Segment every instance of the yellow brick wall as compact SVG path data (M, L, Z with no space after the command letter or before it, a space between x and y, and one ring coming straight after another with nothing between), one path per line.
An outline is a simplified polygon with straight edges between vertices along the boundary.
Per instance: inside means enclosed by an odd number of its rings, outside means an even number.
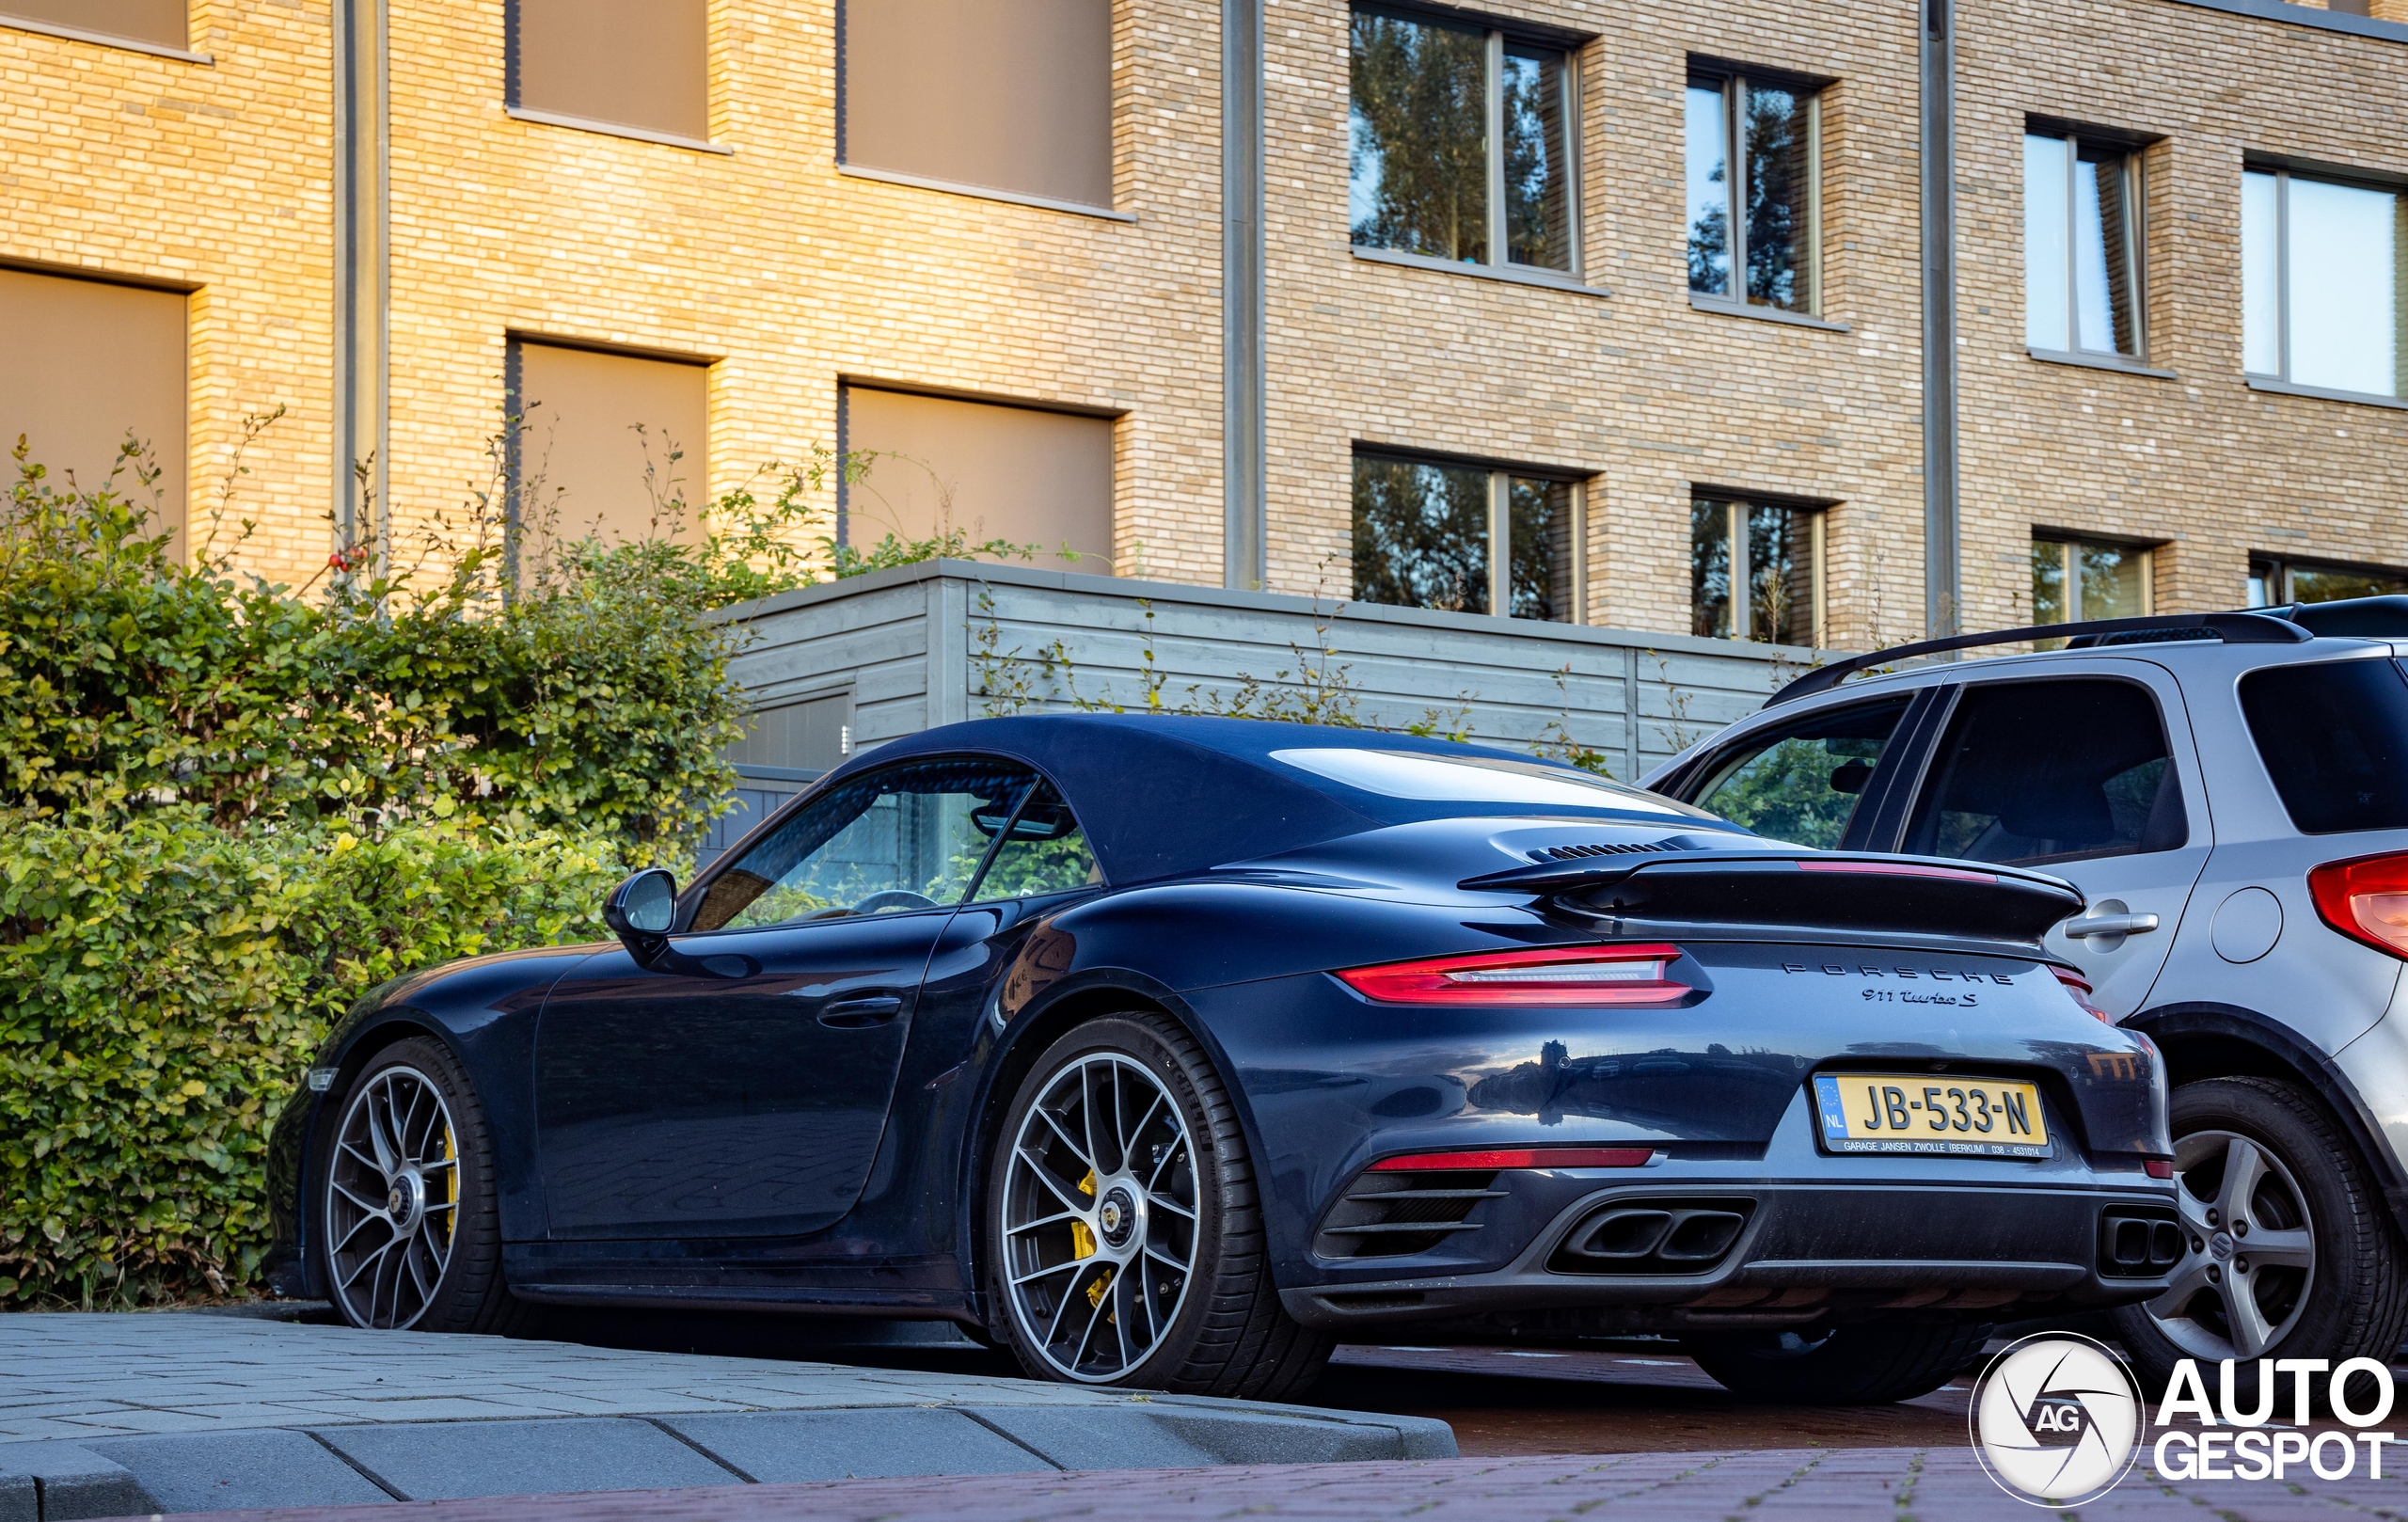
M1830 500L1830 634L1846 645L1915 634L1923 620L1914 7L1700 8L1646 0L1494 0L1497 13L1596 35L1579 54L1585 275L1601 297L1360 261L1348 251L1345 0L1266 0L1270 582L1297 593L1351 588L1349 451L1365 441L1591 471L1592 618L1642 629L1687 627L1687 501L1698 485ZM834 436L839 376L1117 411L1116 515L1122 569L1208 584L1222 578L1218 8L1186 0L1119 0L1113 45L1117 222L839 175L834 165L834 0L713 0L711 125L727 156L512 119L503 110L502 0L393 0L390 496L404 527L456 509L486 473L482 444L501 420L504 343L511 333L713 358L709 493ZM1959 92L1965 586L1974 623L2022 617L2034 525L2158 538L2161 607L2235 604L2249 550L2408 563L2395 512L2408 413L2246 390L2238 377L2238 169L2246 150L2408 171L2408 46L2159 0L1964 0ZM197 65L0 27L0 258L192 283L194 518L202 524L244 414L290 407L254 450L239 510L262 523L243 557L270 575L302 580L324 562L331 488L331 24L325 0L195 0ZM1692 53L1827 76L1823 163L1827 331L1690 309L1683 265L1682 86ZM2163 135L2149 156L2149 357L2179 378L2161 380L2033 362L2021 344L2020 136L2027 111Z
M2168 541L2156 556L2157 605L2171 610L2241 606L2250 551L2408 563L2400 489L2408 477L2408 410L2253 391L2242 380L2240 194L2243 153L2271 152L2385 172L2408 168L2408 45L2173 4L2133 5L2117 0L1968 0L1961 11L1959 198L1965 591L1973 623L2021 623L2029 610L2028 533L2036 525ZM2027 112L2163 137L2147 155L2148 363L2178 377L2160 379L2032 361L2024 345L2020 135Z
M332 496L331 55L329 18L324 1L195 0L193 46L214 61L198 64L0 26L0 259L190 285L189 515L195 541L206 541L245 416L284 405L290 412L251 447L230 519L250 517L260 525L239 550L245 563L285 580L304 580L324 563L331 539L325 515ZM6 357L0 363L105 364L106 356ZM215 545L230 548L242 532L232 520L220 525Z
M1348 8L1343 0L1281 0L1270 9L1270 414L1273 584L1284 591L1349 586L1348 451L1354 441L1426 448L1592 472L1591 607L1594 623L1686 632L1688 626L1688 507L1693 484L1834 499L1830 607L1841 643L1921 629L1922 581L1913 8L1857 6L1748 11L1645 1L1517 0L1495 8L1506 17L1600 34L1580 55L1585 277L1606 298L1353 259L1347 225ZM1690 309L1685 258L1683 93L1691 54L1840 79L1824 104L1827 315L1849 331L1825 331Z
M1114 49L1119 198L1133 224L842 176L835 169L833 0L721 0L713 7L712 124L729 156L512 119L503 114L503 5L400 5L393 17L392 492L404 515L455 504L483 469L480 441L497 425L505 334L515 332L712 357L712 492L737 485L758 465L835 441L837 376L861 377L1021 400L1120 409L1116 514L1121 557L1178 580L1217 581L1220 573L1217 34L1178 5L1124 5Z

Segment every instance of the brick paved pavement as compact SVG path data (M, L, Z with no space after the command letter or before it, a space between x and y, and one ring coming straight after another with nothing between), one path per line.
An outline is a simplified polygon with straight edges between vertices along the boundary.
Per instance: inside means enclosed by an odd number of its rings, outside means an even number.
M1869 1517L1899 1522L2027 1522L2049 1514L2003 1495L1965 1449L1888 1448L1667 1453L1000 1476L948 1480L863 1481L388 1505L383 1507L217 1514L211 1522L1204 1522L1244 1517L1339 1522L1551 1522L1576 1517L1624 1516L1655 1522L1857 1522ZM2339 1522L2408 1516L2408 1480L2366 1480L2162 1484L2141 1472L2078 1514L2087 1522Z

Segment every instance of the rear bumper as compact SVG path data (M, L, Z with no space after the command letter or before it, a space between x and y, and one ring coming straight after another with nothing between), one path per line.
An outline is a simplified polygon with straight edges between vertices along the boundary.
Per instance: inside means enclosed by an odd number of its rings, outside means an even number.
M1334 1330L1377 1324L1462 1321L1597 1330L1791 1324L1906 1310L1989 1315L2131 1303L2163 1291L2166 1272L2114 1263L2115 1231L2109 1219L2172 1220L2170 1192L2158 1187L2111 1188L1748 1179L1717 1168L1718 1177L1670 1178L1677 1167L1656 1167L1643 1182L1554 1176L1554 1184L1582 1183L1508 1265L1483 1272L1354 1278L1282 1291L1287 1311L1305 1324ZM1695 1269L1654 1255L1597 1256L1601 1223L1615 1221L1645 1222L1687 1211L1742 1215L1745 1222L1730 1244Z

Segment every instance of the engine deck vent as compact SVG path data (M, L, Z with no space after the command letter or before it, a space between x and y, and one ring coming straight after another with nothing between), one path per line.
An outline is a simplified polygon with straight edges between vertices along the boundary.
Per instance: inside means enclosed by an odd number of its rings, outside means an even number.
M2101 1213L2097 1265L2102 1277L2143 1278L2162 1276L2179 1262L2184 1253L2184 1233L2176 1213L2171 1208L2146 1206L2114 1206Z
M1624 854L1666 852L1684 848L1668 843L1599 843L1543 848L1529 853L1534 863L1558 862Z
M1506 1192L1494 1189L1495 1171L1434 1171L1419 1172L1366 1173L1357 1177L1344 1197L1330 1209L1315 1240L1314 1252L1326 1259L1353 1259L1403 1256L1429 1251L1454 1234L1479 1230L1479 1223L1466 1219L1482 1199L1505 1197Z
M1726 1259L1738 1241L1757 1203L1752 1198L1735 1197L1690 1199L1656 1198L1621 1201L1604 1206L1576 1225L1552 1257L1549 1266L1555 1272L1620 1275L1674 1275L1705 1273Z

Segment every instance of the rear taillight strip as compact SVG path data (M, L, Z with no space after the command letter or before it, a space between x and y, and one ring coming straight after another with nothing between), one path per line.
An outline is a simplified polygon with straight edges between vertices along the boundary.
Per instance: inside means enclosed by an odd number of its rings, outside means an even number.
M1671 975L1670 968L1682 956L1679 947L1664 943L1624 943L1572 947L1517 948L1384 964L1340 971L1334 975L1365 997L1386 1003L1452 1006L1659 1006L1678 1003L1697 991L1695 986Z

